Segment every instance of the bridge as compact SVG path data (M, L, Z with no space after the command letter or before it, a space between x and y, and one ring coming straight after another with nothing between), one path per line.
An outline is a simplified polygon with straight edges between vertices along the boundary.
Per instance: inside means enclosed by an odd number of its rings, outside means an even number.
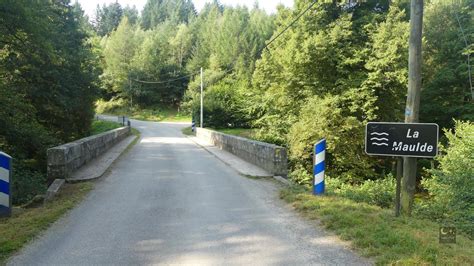
M97 180L95 188L83 202L56 223L42 236L9 261L10 265L69 265L74 264L91 265L184 264L240 264L244 265L263 264L299 265L321 264L360 265L370 263L353 253L346 245L313 224L302 219L278 198L282 184L270 178L247 178L180 132L189 124L145 122L132 120L132 125L141 131L141 139L131 150L118 159L104 176Z

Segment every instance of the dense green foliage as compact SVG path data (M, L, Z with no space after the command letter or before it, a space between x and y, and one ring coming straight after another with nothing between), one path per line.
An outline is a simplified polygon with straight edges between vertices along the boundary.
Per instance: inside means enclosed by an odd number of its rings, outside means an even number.
M373 180L366 180L360 185L354 186L344 182L338 178L330 178L326 179L327 193L330 195L336 195L341 197L350 199L357 202L362 202L386 208L393 206L395 194L395 179L390 175L383 179Z
M98 134L111 130L121 127L122 127L122 124L117 122L100 120L95 120L92 122L91 129L91 135L95 135Z
M14 203L23 202L44 189L46 185L44 177L46 150L50 146L75 139L89 133L90 123L93 116L93 105L98 89L98 77L101 71L96 62L99 56L94 49L94 44L88 39L89 27L79 6L71 6L68 0L56 1L15 1L5 0L0 3L0 149L13 156L16 171L13 186Z
M127 6L124 8L117 2L107 5L104 4L101 8L98 4L96 11L94 22L94 28L99 36L104 36L109 34L117 28L122 18L127 17L131 24L136 24L138 21L138 11L135 6L131 7Z
M431 179L425 179L422 183L432 197L420 211L429 213L431 217L436 217L438 221L447 224L454 223L459 228L469 233L474 237L474 154L474 123L457 121L454 130L447 130L445 134L449 142L447 146L442 149L442 155L437 158L440 168L429 171L434 175Z
M241 7L234 8L221 6L218 2L208 3L198 15L191 1L161 1L149 0L146 5L139 20L139 24L131 23L127 17L123 17L117 28L101 40L104 58L104 72L102 76L103 98L113 104L122 101L122 104L144 108L160 105L165 107L178 106L182 103L184 93L187 89L184 106L195 115L198 111L198 105L200 84L199 69L204 68L206 92L206 120L216 125L229 125L236 126L247 125L249 120L243 103L246 97L244 90L251 87L250 81L259 52L272 33L273 27L271 16L257 8L251 10ZM236 90L236 83L240 84L240 90Z
M142 13L141 20L141 26L145 29L151 29L163 22L168 21L168 20L178 24L181 23L186 23L197 15L193 4L191 0L148 0L146 4Z
M424 74L425 78L424 87L422 92L421 119L426 122L436 122L442 127L453 128L453 118L465 120L474 120L474 91L470 88L467 58L469 53L472 61L474 50L474 1L461 1L457 3L437 0L426 7L425 16Z

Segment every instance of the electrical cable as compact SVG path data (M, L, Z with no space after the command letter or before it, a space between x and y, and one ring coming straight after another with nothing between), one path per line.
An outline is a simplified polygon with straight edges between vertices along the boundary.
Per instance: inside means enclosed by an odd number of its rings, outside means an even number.
M314 6L317 2L318 1L314 1L303 11L288 25L286 26L284 30L283 30L273 38L261 49L260 49L258 53L260 53L265 49L274 41L278 38L284 33L298 21L302 16Z
M269 49L268 49L271 43L272 43L290 28L307 12L317 3L317 0L315 0L303 11L297 15L297 17L289 24L279 33L266 44L265 45L265 46L258 50L256 54L258 55L261 54L266 48L269 52ZM234 70L235 69L231 68L227 70L225 70L222 74L224 75Z
M474 100L474 92L472 80L472 73L470 61L470 54L468 51L467 55L468 73L469 77L469 81L471 93L472 100ZM454 11L455 16L461 31L466 47L466 48L470 46L469 45L466 38L463 27L462 26L458 15L456 11Z
M199 73L194 73L184 76L173 79L162 81L146 81L135 79L130 79L136 82L147 84L162 84L171 82L183 79L190 77L191 77L198 74Z
M303 11L289 24L279 33L273 38L263 47L259 50L257 51L257 55L262 53L263 50L268 48L270 45L272 43L290 28L307 12L318 2L315 0ZM200 73L192 73L192 74L177 78L163 81L146 81L135 79L130 79L136 82L147 84L162 84L170 82L179 80L193 76L198 74ZM233 68L229 68L231 69L225 70L222 74L224 75L234 70Z

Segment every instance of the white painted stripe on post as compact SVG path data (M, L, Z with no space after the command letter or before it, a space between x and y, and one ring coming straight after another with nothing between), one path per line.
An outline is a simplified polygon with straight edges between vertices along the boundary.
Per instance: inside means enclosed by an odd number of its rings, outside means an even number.
M0 192L0 205L2 205L6 207L9 207L9 195L6 194L2 192Z
M2 167L0 167L0 180L4 181L8 183L10 182L9 179L9 171L6 169Z
M314 182L315 186L316 185L324 181L324 175L325 171L323 171L315 175Z
M321 152L316 154L315 162L315 166L316 165L325 160L325 151L323 151Z

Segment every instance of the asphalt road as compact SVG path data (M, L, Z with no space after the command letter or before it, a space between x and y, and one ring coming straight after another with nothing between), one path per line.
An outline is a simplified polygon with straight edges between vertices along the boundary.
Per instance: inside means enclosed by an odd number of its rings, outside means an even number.
M84 201L16 256L8 262L12 265L145 265L153 264L206 265L311 265L319 264L344 265L367 264L368 261L357 256L340 242L300 217L278 199L279 184L275 181L250 179L242 176L181 134L181 129L187 125L174 123L159 123L131 121L142 133L142 139L132 150L122 156L109 173L98 182L96 187Z

